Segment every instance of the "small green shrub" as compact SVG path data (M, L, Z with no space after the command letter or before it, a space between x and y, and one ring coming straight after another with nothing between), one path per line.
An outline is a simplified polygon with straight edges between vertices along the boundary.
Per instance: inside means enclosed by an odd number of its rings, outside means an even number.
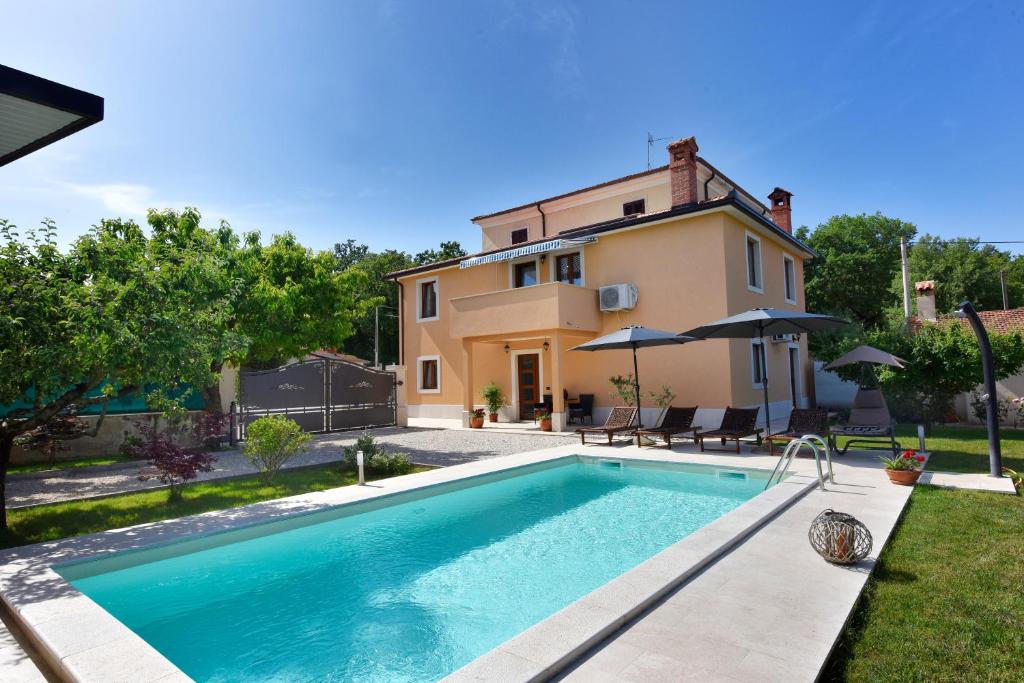
M347 469L353 469L357 467L356 455L357 451L362 451L364 455L364 467L369 473L392 476L410 473L413 468L412 462L407 454L399 452L384 452L371 435L365 434L358 438L353 446L345 447L343 451L343 467Z
M286 462L303 449L304 444L310 440L309 434L304 433L295 421L280 415L262 417L251 423L246 430L246 440L243 451L249 462L258 469L261 477L264 481L270 481Z

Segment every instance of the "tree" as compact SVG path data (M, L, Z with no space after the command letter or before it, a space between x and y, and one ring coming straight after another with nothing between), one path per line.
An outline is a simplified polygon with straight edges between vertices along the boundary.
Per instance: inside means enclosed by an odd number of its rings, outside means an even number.
M797 235L819 254L808 263L805 273L805 291L808 310L848 317L866 328L874 328L884 323L886 308L898 304L899 300L891 289L893 274L900 272L900 237L911 239L916 233L915 225L877 213L872 215L835 215L812 232L805 227L798 228Z
M936 304L938 312L951 311L964 300L970 300L980 310L1002 309L1000 271L1006 271L1011 305L1024 305L1024 258L998 249L992 245L982 245L977 238L956 238L948 240L926 234L914 242L910 249L908 261L911 281L932 280L936 281ZM898 274L891 285L892 292L900 295L902 287L901 279Z
M836 344L822 360L830 361L862 343L884 349L910 362L902 369L883 366L876 371L878 385L893 399L895 410L906 418L931 423L943 421L950 413L954 399L960 394L972 390L983 381L979 346L973 333L957 321L947 321L937 324L925 324L918 329L905 329L895 319L890 325L847 338ZM1019 333L1004 335L989 333L998 379L1015 374L1024 366L1024 339ZM850 366L839 369L838 374L845 379L860 381L862 368Z
M445 241L440 243L440 248L437 250L430 249L419 252L413 258L414 265L424 265L432 263L456 258L466 256L467 252L463 249L458 241Z
M176 224L150 239L133 221L103 220L64 252L56 247L54 224L48 221L22 238L12 224L0 219L0 290L4 304L0 311L0 405L9 406L0 423L0 526L6 528L5 481L14 439L37 428L74 406L82 408L133 394L152 384L170 389L187 383L200 388L212 383L211 362L223 346L222 331L229 314L229 302L221 293L221 273L216 254L198 247L199 240Z

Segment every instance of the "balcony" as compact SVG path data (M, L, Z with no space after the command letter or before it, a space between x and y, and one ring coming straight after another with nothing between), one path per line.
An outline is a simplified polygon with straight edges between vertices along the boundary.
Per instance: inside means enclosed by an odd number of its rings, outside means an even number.
M501 336L511 336L523 333L556 329L598 332L601 324L596 290L555 282L450 299L450 334L455 338Z

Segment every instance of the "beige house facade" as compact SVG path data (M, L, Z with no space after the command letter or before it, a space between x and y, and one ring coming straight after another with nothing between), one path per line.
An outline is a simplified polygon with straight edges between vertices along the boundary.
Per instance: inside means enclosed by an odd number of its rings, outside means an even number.
M410 425L421 419L465 423L472 408L483 407L482 387L494 381L510 400L501 415L503 421L532 420L534 406L551 396L555 429L567 428L565 396L595 395L595 421L600 422L614 404L610 376L632 374L632 355L627 351L588 353L570 351L574 346L631 324L678 332L756 307L804 310L803 266L814 254L792 235L790 193L777 187L766 206L698 155L696 139L688 138L668 145L669 164L590 187L472 219L481 228L482 248L478 254L392 273L400 289L401 364L405 367L407 406ZM668 385L677 396L674 405L699 405L698 421L708 428L716 426L726 406L761 406L763 377L767 375L772 414L785 418L790 407L809 405L813 388L806 339L789 337L763 340L712 340L640 351L644 422L653 423L660 411L645 394Z

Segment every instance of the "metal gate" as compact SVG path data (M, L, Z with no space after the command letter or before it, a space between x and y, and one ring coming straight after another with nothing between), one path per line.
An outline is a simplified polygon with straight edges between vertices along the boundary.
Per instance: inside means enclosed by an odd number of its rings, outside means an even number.
M244 440L246 427L254 420L266 415L284 415L295 420L306 432L324 432L394 425L396 421L396 374L339 360L318 359L300 362L269 370L240 372L239 402L236 411L232 411L232 434Z

